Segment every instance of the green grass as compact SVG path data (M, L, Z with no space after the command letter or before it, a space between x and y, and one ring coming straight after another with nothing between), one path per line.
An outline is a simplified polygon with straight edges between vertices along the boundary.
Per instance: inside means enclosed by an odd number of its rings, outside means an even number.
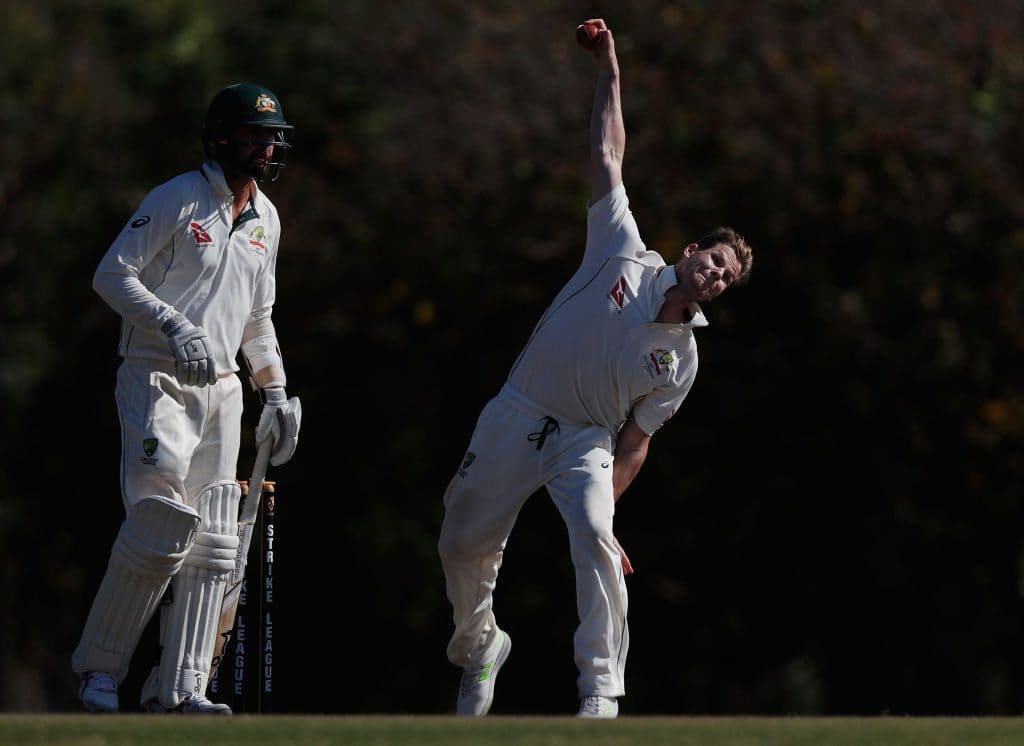
M571 744L594 746L984 746L1024 744L1024 719L1005 717L968 718L854 717L622 717L613 721L582 721L572 717L519 717L499 716L470 720L444 716L309 716L241 715L230 718L163 717L142 715L99 716L93 715L0 715L0 746L128 746L334 746L567 746Z

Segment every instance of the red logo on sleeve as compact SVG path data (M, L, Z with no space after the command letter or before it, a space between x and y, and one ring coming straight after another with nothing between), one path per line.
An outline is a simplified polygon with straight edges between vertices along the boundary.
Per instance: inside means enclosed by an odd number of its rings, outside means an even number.
M625 305L625 293L627 286L624 276L620 276L611 290L609 296L613 303L620 312Z
M213 245L213 240L206 230L202 226L195 222L189 224L198 248Z

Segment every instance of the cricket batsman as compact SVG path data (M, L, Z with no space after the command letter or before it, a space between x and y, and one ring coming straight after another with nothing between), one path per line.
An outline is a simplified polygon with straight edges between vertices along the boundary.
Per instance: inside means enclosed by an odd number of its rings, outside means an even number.
M285 394L287 379L272 316L275 299L275 275L281 229L278 211L259 185L277 180L290 146L284 135L294 127L285 120L277 95L262 85L244 81L224 88L210 100L201 138L207 158L197 169L179 175L151 190L102 258L92 280L94 289L122 318L115 397L121 428L120 480L125 515L71 664L80 677L79 699L88 712L119 712L119 691L143 631L163 599L160 620L161 658L144 685L140 703L147 712L231 715L229 706L209 701L206 691L226 583L235 563L240 488L236 480L244 396L236 358L240 351L263 404L256 431L256 442L272 441L270 464L284 465L296 450L301 420L300 399Z

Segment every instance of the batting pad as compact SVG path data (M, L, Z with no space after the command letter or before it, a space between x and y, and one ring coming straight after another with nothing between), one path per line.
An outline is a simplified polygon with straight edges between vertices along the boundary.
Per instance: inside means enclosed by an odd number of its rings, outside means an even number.
M234 568L238 545L237 524L241 490L236 481L217 482L200 494L196 504L202 519L198 534L181 570L173 579L171 601L161 609L160 639L162 650L160 662L143 688L141 699L145 702L155 698L166 708L173 709L188 695L205 696L214 651L218 638L220 614L227 583Z
M200 516L189 507L164 497L152 496L139 500L126 516L113 545L107 569L93 603L79 644L72 656L72 667L75 672L98 671L106 672L123 682L133 654L145 627L160 601L172 576L181 568L196 538Z

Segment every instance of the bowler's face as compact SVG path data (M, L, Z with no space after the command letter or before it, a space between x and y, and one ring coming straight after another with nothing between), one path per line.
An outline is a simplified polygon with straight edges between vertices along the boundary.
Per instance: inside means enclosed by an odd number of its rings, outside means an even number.
M710 301L726 290L740 276L741 266L731 247L722 244L718 244L708 249L698 251L695 243L687 246L676 267L679 282L684 285L690 296L702 301Z

